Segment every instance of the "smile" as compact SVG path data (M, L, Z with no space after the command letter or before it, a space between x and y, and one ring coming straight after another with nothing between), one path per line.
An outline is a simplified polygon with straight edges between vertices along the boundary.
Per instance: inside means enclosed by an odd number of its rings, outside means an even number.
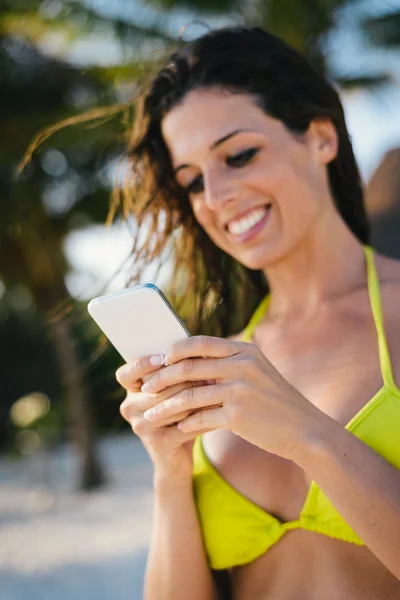
M258 233L266 221L270 211L271 205L259 207L252 210L242 217L236 219L232 219L226 226L228 232L236 237L241 241L246 240L254 234Z

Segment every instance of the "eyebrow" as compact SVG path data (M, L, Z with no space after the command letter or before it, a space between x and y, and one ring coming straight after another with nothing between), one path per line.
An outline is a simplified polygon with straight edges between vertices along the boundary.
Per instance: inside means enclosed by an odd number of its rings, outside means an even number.
M226 141L240 133L248 131L252 131L253 130L245 129L239 129L233 131L214 142L209 149L213 150L222 144ZM177 174L177 172L185 168L187 168L191 166L188 164L182 164L180 165L174 169L174 173Z

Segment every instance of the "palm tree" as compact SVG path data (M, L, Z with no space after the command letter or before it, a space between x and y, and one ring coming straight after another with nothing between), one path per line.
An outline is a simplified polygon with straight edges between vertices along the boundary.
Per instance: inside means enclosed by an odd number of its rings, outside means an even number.
M344 86L379 83L387 79L386 73L363 74L350 78L334 73L324 51L326 38L336 25L340 9L355 4L355 0L288 0L284 6L277 0L259 0L244 3L234 0L147 0L161 10L148 25L135 21L129 0L120 0L118 15L107 15L76 0L62 0L56 3L44 3L37 0L0 0L0 95L2 106L0 121L2 136L0 140L0 183L2 187L2 220L0 224L0 276L8 287L20 281L30 290L38 309L47 318L62 369L73 435L83 456L82 485L89 488L103 479L93 449L93 428L83 373L67 308L71 301L64 282L68 267L63 248L65 238L71 229L106 220L109 188L97 175L100 167L105 166L120 153L124 142L124 129L118 117L105 122L99 130L93 129L83 136L80 129L66 128L39 152L21 178L15 183L16 166L33 135L44 126L101 104L110 104L133 94L135 82L152 62L154 49L164 49L174 43L174 36L169 33L171 21L168 15L171 10L183 7L191 11L193 18L205 18L212 22L213 15L226 15L232 22L261 24L307 54L317 67ZM103 42L117 39L123 58L113 66L90 66L80 69L59 59L48 58L45 43L51 33L67 44L96 32L101 28ZM124 111L127 118L132 121L132 112Z
M230 18L233 23L262 27L283 39L305 55L319 71L326 74L344 89L356 87L369 87L386 82L389 75L383 71L375 73L363 72L353 76L346 76L336 71L326 52L327 39L338 26L344 10L357 9L360 0L287 0L283 3L279 0L199 0L148 0L148 3L165 11L182 8L192 11L194 20L211 20L216 16L225 16ZM365 33L373 31L376 24L376 38L379 44L383 44L382 38L377 37L380 22L393 29L391 17L378 19L364 19L360 18L360 28Z
M82 135L81 130L65 129L40 152L35 155L28 168L16 179L17 166L32 137L42 128L102 103L111 105L123 91L119 84L129 79L132 94L135 78L141 75L146 67L146 60L137 61L142 45L153 39L163 46L173 39L155 21L152 25L137 24L118 16L106 16L76 0L61 0L55 3L32 0L0 0L0 96L1 100L0 183L2 190L2 219L0 223L0 278L7 287L22 283L29 291L38 311L45 316L60 366L70 427L70 435L81 457L80 487L87 489L99 486L105 478L94 447L94 427L85 372L79 352L71 308L73 301L65 284L65 277L69 269L64 252L64 242L69 231L95 223L104 223L108 212L109 184L97 175L119 154L125 139L120 120L108 118L99 131L93 128L88 135ZM49 57L45 47L50 37L58 36L58 42L66 46L99 30L110 39L117 38L125 56L123 63L115 66L90 66L82 70L63 60Z
M46 59L28 45L7 35L2 35L0 41L3 51L0 58L2 76L0 84L2 103L1 123L2 139L0 144L2 200L2 219L0 223L0 276L7 287L22 283L29 290L38 311L45 315L60 365L71 426L72 438L82 457L80 481L80 488L89 489L100 484L104 477L94 450L93 427L83 370L77 353L76 344L68 317L55 318L57 307L65 304L69 300L64 278L68 268L63 252L63 243L74 210L64 211L51 206L51 193L55 194L55 183L66 183L73 175L73 169L67 167L63 176L58 166L58 176L47 174L40 160L35 160L28 173L16 184L15 179L16 164L28 142L29 136L44 120L43 107L48 108L55 116L63 109L64 99L76 86L95 85L76 71L55 61ZM65 166L67 154L52 149L53 155ZM18 44L18 60L25 60L19 63L12 58L13 44ZM106 194L97 194L97 199L106 207ZM91 169L89 160L79 167L81 172ZM30 77L24 76L29 68Z

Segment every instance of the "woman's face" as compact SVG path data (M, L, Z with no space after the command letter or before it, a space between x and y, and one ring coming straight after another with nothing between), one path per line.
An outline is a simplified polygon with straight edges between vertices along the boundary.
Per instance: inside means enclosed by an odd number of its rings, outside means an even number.
M336 154L337 135L330 121L312 123L308 131L302 137L290 133L280 121L269 116L246 94L232 94L217 88L190 91L182 102L171 110L162 120L162 133L169 150L177 181L188 193L195 217L215 244L250 269L264 269L281 258L310 234L331 201L326 169L326 165Z

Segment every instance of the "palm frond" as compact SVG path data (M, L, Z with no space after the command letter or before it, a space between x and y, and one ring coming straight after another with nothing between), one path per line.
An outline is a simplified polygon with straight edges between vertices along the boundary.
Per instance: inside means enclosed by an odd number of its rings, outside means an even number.
M370 17L363 20L362 25L367 37L371 43L377 46L382 46L386 48L400 48L400 11L394 11L378 17Z
M356 89L368 89L372 90L380 87L393 81L393 76L389 73L365 74L361 73L353 76L339 76L335 77L335 81L342 90L349 91Z

